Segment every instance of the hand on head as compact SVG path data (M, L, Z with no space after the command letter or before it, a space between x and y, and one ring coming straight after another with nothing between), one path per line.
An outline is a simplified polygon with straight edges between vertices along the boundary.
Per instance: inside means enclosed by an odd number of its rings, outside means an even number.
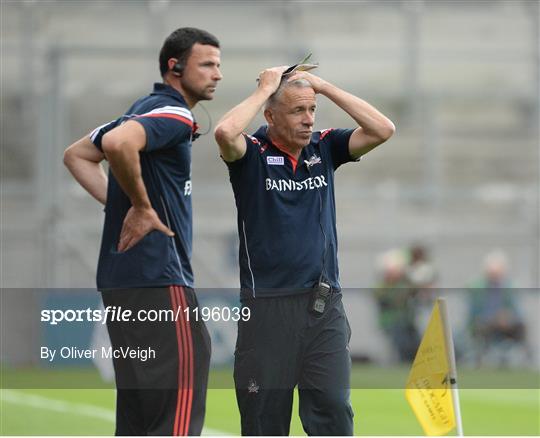
M320 93L322 89L326 83L323 79L313 74L306 71L296 71L289 77L287 79L288 82L291 82L302 79L308 81L311 85L315 93Z
M258 79L258 84L259 88L267 88L272 94L278 89L281 82L282 77L283 73L290 67L287 66L279 66L266 69L260 72Z

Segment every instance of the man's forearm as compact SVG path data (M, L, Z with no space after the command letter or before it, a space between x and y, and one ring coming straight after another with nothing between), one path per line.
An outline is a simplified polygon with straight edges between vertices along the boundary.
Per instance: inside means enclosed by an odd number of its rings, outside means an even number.
M104 157L102 153L93 144L88 137L83 137L66 149L63 159L64 163L79 184L92 196L102 204L106 204L107 188L108 180L103 168L100 164Z
M393 132L393 123L385 116L370 104L363 100L327 82L326 82L319 92L331 100L342 109L349 114L364 131L368 135L386 137L389 130Z
M266 88L258 88L254 93L223 116L216 127L216 131L222 133L227 137L231 139L237 137L243 133L258 113L273 91Z
M111 170L122 189L131 201L132 205L136 208L151 208L151 206L142 177L139 152L132 150L119 148L119 149L105 153L110 165Z
M79 184L93 197L102 204L105 205L107 196L107 188L108 180L101 164L81 160L68 167L70 171Z
M76 158L65 158L64 161L68 169L76 180L88 193L102 204L106 204L107 186L107 177L100 163L98 163Z
M124 124L110 131L102 137L102 149L109 162L110 168L125 194L129 197L133 206L137 209L142 209L151 208L151 204L149 200L142 176L140 161L140 152L144 147L146 143L146 134L142 125L135 121L129 121Z
M288 67L282 66L263 70L259 75L259 86L250 96L223 116L216 127L214 134L217 142L220 148L221 155L224 160L228 162L232 162L242 158L246 151L246 143L242 137L243 133L268 99L278 89L283 72Z

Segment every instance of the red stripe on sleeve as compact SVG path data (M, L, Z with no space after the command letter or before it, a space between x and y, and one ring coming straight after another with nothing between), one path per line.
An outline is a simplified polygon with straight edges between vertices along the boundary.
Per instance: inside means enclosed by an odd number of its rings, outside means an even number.
M156 114L150 114L138 116L136 119L139 118L170 118L178 120L186 124L192 128L193 128L193 123L190 119L180 116L176 114L164 113L158 113Z
M324 139L324 137L334 130L334 128L330 128L328 129L327 129L321 132L320 139L320 140Z

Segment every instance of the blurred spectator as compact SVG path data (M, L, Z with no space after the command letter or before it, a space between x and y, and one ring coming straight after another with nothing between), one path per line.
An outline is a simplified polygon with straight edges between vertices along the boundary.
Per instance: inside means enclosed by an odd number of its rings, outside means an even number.
M413 244L409 250L409 260L406 272L407 279L410 285L410 287L414 289L418 300L432 302L431 291L434 286L437 279L437 273L430 261L427 249L422 244Z
M419 283L433 282L435 278L430 276L429 278L419 273L419 269L421 272L425 266L431 266L429 262L429 258L427 250L422 244L417 243L411 246L408 251L408 257L407 276L409 280L412 284Z
M414 292L407 276L407 261L406 252L399 250L391 250L381 255L377 263L381 278L375 289L375 296L379 310L379 320L381 327L391 340L395 351L399 354L399 360L409 362L413 360L418 347L420 338L415 322L415 307L413 301Z
M435 284L437 280L437 273L433 265L430 261L428 250L424 245L417 243L410 247L409 252L409 261L406 274L411 290L411 298L413 302L415 317L415 324L419 333L422 334L427 326L432 312L435 297L434 290Z
M506 254L502 251L496 250L488 254L484 260L484 276L472 284L469 290L470 296L470 303L469 326L475 350L475 360L478 365L485 361L498 365L507 365L511 360L516 348L525 349L525 328L517 308L515 297L512 293L508 272L508 262Z

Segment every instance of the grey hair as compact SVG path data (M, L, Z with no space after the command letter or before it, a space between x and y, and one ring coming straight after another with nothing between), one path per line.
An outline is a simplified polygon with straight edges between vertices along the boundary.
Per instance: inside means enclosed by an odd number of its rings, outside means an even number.
M298 79L291 82L288 82L286 77L282 79L278 88L268 99L265 105L265 110L271 107L275 106L280 96L285 88L292 87L303 88L312 87L311 83L305 79Z

